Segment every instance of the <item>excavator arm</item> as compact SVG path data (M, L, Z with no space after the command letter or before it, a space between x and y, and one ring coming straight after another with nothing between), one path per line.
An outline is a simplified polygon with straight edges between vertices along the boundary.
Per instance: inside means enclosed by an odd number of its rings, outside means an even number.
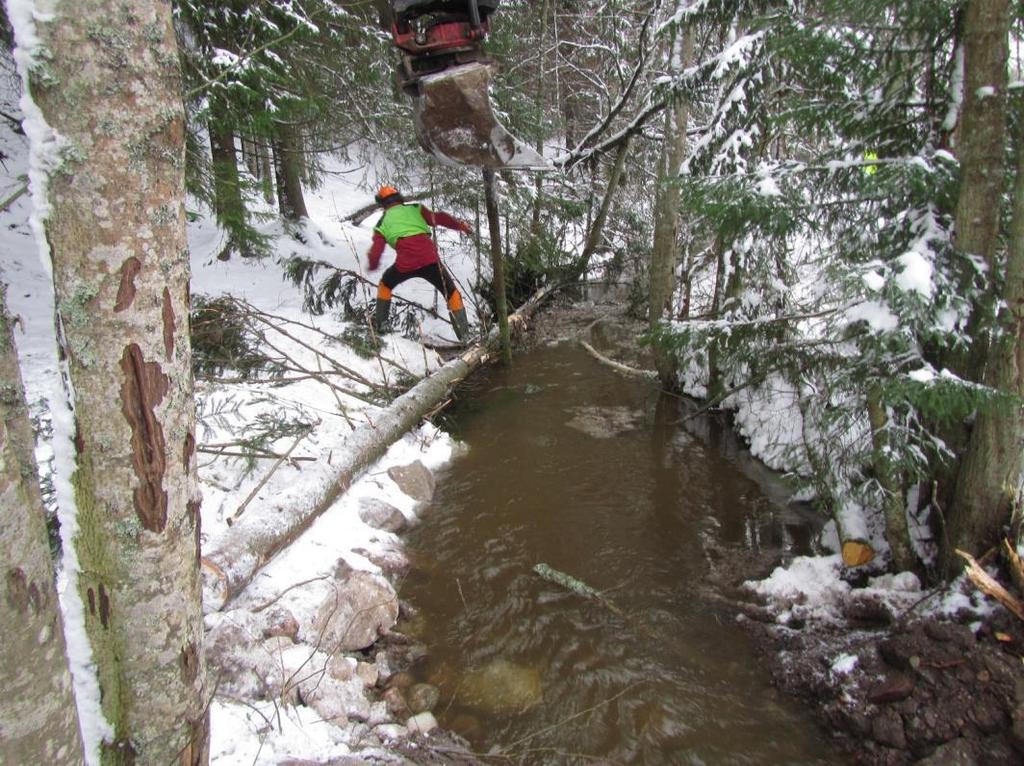
M392 39L402 58L398 74L400 87L412 100L417 137L425 149L443 163L497 169L548 169L551 165L542 155L513 136L497 121L491 105L489 93L493 62L486 57L483 44L489 31L490 16L496 11L500 0L389 0Z

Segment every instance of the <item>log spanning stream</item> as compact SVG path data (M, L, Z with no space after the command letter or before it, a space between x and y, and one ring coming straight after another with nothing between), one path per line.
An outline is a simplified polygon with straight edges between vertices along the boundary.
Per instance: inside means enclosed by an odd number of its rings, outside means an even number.
M772 687L746 632L708 594L707 567L758 554L806 553L813 532L806 516L785 504L786 491L739 446L726 428L705 417L684 421L685 404L660 394L652 384L621 378L574 346L564 345L523 353L511 368L478 373L445 427L469 447L441 474L433 506L407 538L416 568L399 593L421 612L407 627L430 651L413 675L441 689L435 713L442 725L467 737L478 752L503 752L522 763L762 764L825 764L842 760L807 716ZM582 597L538 575L533 568L542 562L600 591L604 600Z

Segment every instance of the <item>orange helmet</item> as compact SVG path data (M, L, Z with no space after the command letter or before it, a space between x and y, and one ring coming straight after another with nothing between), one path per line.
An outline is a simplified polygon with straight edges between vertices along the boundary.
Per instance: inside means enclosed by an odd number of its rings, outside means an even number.
M375 197L375 199L378 204L383 204L390 198L397 197L399 201L401 198L400 192L394 187L389 185L385 185L380 187Z

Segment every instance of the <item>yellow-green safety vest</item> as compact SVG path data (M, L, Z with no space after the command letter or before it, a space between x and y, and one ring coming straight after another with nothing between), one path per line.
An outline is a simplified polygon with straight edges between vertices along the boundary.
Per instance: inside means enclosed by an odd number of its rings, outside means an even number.
M422 214L419 204L399 204L387 209L374 228L374 230L382 235L387 243L393 248L398 240L402 238L430 232L430 228Z

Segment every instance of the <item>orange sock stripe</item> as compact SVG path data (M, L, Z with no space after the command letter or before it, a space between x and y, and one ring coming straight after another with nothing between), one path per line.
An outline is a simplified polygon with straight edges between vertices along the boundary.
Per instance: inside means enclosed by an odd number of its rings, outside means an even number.
M463 309L464 307L463 301L460 293L458 290L454 290L448 300L448 308L452 311L457 311Z
M379 283L377 290L377 298L381 300L391 300L392 296L392 290L383 283Z

